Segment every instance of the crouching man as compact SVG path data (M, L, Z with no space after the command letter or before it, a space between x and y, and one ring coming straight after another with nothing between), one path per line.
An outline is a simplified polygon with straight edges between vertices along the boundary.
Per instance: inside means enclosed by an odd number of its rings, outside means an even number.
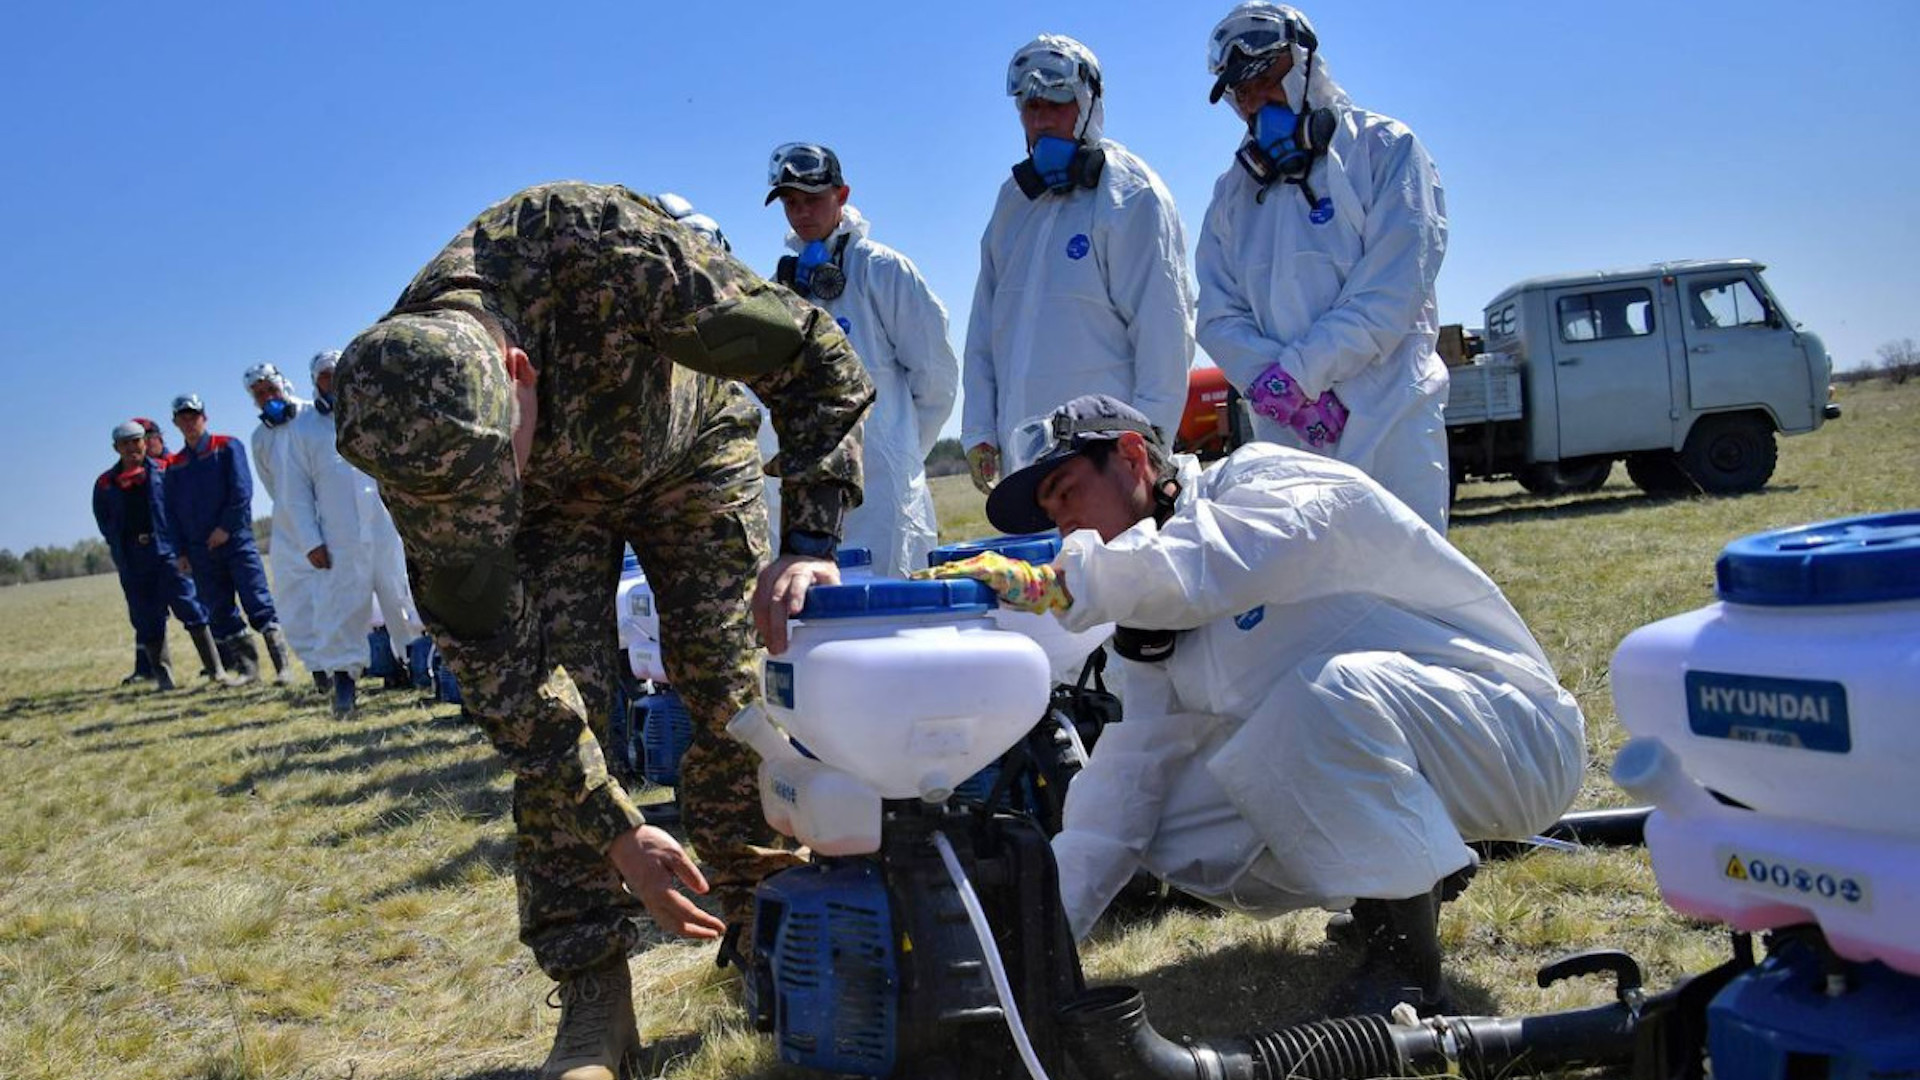
M1499 587L1404 504L1356 468L1304 451L1255 442L1202 471L1190 457L1169 458L1160 435L1139 412L1107 396L1086 396L1057 409L1022 456L1031 462L993 490L986 507L993 525L1011 534L1057 526L1067 539L1054 565L1031 566L988 555L938 568L940 575L978 577L1016 607L1050 611L1073 631L1112 621L1125 666L1128 720L1106 731L1069 793L1055 850L1067 912L1081 938L1138 867L1223 908L1267 916L1310 907L1349 908L1366 953L1347 1007L1372 1013L1406 1000L1426 1013L1445 1011L1437 930L1441 882L1473 864L1467 840L1528 837L1565 811L1579 788L1584 758L1583 716Z

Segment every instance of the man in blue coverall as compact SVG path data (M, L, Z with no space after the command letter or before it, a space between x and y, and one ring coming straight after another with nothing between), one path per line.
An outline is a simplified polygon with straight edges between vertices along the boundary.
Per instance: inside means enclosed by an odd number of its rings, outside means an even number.
M262 561L254 541L251 514L252 481L244 445L239 439L208 433L204 406L198 394L183 394L173 401L173 420L183 437L183 448L168 460L164 499L169 527L180 553L177 560L182 570L192 572L200 600L206 609L221 657L246 683L259 678L259 655L246 629L249 622L265 641L279 684L291 680L288 646L279 626Z
M166 639L166 621L169 609L184 624L209 676L224 684L228 679L191 580L176 566L176 551L167 525L163 497L164 463L146 454L147 432L139 421L129 421L113 428L113 445L119 460L95 481L92 506L99 530L112 555L125 597L139 655L162 691L175 688Z

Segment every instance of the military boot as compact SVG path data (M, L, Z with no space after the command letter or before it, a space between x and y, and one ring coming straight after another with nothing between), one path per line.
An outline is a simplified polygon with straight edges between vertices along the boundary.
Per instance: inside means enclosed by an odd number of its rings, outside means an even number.
M1410 1003L1422 1017L1452 1012L1452 1004L1444 988L1438 932L1439 886L1434 890L1401 900L1359 899L1352 907L1355 928L1364 944L1364 954L1342 1010L1354 1015L1387 1015L1398 1003Z
M210 680L219 685L229 687L239 685L238 679L226 670L223 660L226 650L216 643L208 626L204 624L188 628L188 632L203 666L202 673Z
M220 656L228 671L236 677L235 685L247 685L259 680L259 658L257 649L246 630L218 641Z
M172 672L168 644L164 636L157 644L149 647L142 647L142 652L148 656L157 688L161 692L173 691L177 686Z
M127 686L139 682L154 679L154 675L148 653L142 646L136 643L134 668L132 673L122 679L120 685Z
M1357 950L1363 948L1365 944L1362 933L1350 911L1340 911L1331 916L1326 923L1325 932L1329 941L1337 945ZM1470 862L1464 867L1444 877L1434 889L1438 904L1451 901L1465 891L1480 868L1481 862L1479 855L1470 849Z
M269 657L275 671L274 683L283 686L290 685L293 680L290 649L283 632L278 624L274 623L265 628L260 634L266 643Z
M332 690L332 682L331 673L324 671L312 671L311 674L316 691L323 696L329 695Z
M332 672L332 700L331 711L334 719L344 721L352 718L356 707L356 682L354 676L345 671Z
M561 982L549 997L549 1004L562 1010L552 1050L539 1074L539 1080L625 1080L640 1049L632 1002L630 972L624 955L593 969L575 975Z

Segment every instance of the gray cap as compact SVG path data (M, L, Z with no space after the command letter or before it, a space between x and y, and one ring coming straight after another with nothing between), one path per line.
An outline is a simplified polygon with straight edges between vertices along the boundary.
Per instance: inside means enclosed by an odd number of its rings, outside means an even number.
M1152 442L1164 446L1163 436L1144 414L1125 403L1106 395L1083 395L1054 410L1042 425L1030 429L1045 445L1032 448L1038 453L1021 455L1024 465L994 486L986 501L986 515L993 526L1008 534L1040 532L1053 527L1053 522L1037 503L1038 488L1055 470L1082 452L1091 443L1116 441L1124 432L1135 432Z
M123 439L131 438L146 439L146 429L142 424L136 421L129 420L116 425L112 431L112 442L117 443Z
M195 393L185 393L177 396L173 399L171 413L175 415L185 411L189 411L204 414L205 410L201 397Z

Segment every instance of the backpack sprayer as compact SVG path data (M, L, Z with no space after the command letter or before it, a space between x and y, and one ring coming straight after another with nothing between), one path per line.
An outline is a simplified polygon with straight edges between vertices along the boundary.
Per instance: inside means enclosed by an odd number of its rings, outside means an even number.
M1652 994L1631 957L1605 949L1571 956L1540 971L1541 984L1592 973L1614 979L1614 1001L1601 1006L1530 1017L1346 1017L1256 1033L1172 1042L1154 1031L1137 990L1085 986L1059 901L1056 874L1030 775L1051 767L1059 785L1072 775L1035 748L1066 743L1075 699L1050 696L1047 657L1033 642L995 626L992 593L968 581L889 582L814 591L793 629L793 648L765 665L767 709L748 708L729 729L761 753L761 804L773 826L815 849L815 864L774 875L759 886L750 958L725 950L745 967L750 1017L775 1037L783 1062L824 1071L878 1077L1068 1076L1217 1080L1442 1075L1489 1077L1560 1068L1625 1067L1642 1080L1714 1076L1876 1077L1920 1075L1920 788L1907 782L1920 764L1920 733L1891 723L1920 691L1920 513L1837 523L1752 539L1761 554L1720 563L1722 604L1638 631L1622 646L1613 670L1622 721L1638 735L1615 766L1620 784L1658 809L1568 816L1560 835L1619 843L1644 830L1664 895L1679 912L1724 921L1735 931L1728 963ZM1778 553L1817 551L1812 594L1767 577ZM999 768L984 805L955 794L991 764ZM1797 608L1749 588L1755 573L1770 587L1815 597ZM1767 957L1757 962L1750 932L1767 929ZM1807 649L1807 640L1848 641L1846 650ZM1753 809L1711 798L1701 782Z

